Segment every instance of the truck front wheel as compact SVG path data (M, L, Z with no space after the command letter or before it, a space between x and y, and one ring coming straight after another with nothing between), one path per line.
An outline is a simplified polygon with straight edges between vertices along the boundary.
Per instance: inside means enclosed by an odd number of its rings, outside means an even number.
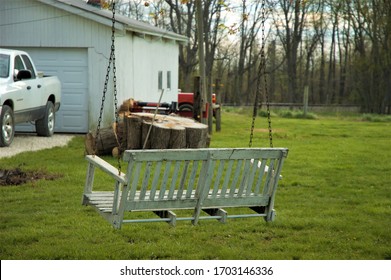
M48 137L54 135L55 117L54 104L50 101L48 101L46 105L45 112L45 114L43 118L36 121L35 125L36 127L36 131L39 136L43 136Z
M1 127L0 136L0 147L3 147L10 146L13 140L15 131L14 117L13 110L7 105L3 105L1 110L0 119L0 129Z

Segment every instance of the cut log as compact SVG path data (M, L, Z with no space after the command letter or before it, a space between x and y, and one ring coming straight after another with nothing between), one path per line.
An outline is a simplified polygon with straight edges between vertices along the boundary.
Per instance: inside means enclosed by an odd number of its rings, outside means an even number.
M192 119L176 116L156 115L149 113L133 113L129 115L124 115L119 124L118 130L118 134L115 133L115 126L106 128L101 128L98 139L95 139L96 132L92 132L87 134L85 139L86 153L100 155L117 155L126 149L169 149L192 148L203 148L208 146L208 126L195 121Z
M189 124L185 127L186 129L186 147L189 148L203 148L207 147L208 139L208 128L206 125L199 123L192 123L194 124Z
M133 109L135 102L133 99L128 99L126 100L122 103L122 104L119 109L119 113L121 114L122 113L127 113L131 112L132 108Z
M170 139L168 148L171 149L181 149L186 148L186 129L183 127L177 126L173 126L171 129Z
M170 138L171 134L171 128L164 123L157 123L157 122L152 125L152 129L151 133L150 138L151 149L168 149L169 147Z
M85 148L86 154L105 155L111 155L114 147L118 147L118 142L121 143L123 137L121 132L123 129L123 124L119 124L119 136L115 131L115 127L100 128L98 137L96 139L96 131L88 133L85 138Z
M172 149L174 146L184 148L203 148L208 146L208 129L207 125L199 123L192 119L176 116L169 116L157 115L156 118L155 123L165 123L173 130L174 126L178 131L170 134L170 138L173 137L172 142L177 144L171 146ZM144 113L135 113L144 119L148 119L152 120L153 116L152 114ZM181 131L183 128L185 131L185 139L184 136ZM176 132L179 133L179 139L174 139L177 135ZM183 145L183 141L185 141L185 145Z
M141 140L142 142L141 134L142 130L142 122L141 118L131 115L124 117L125 134L126 142L126 149L141 149L142 145Z
M209 146L209 141L208 126L204 124L198 122L192 119L182 117L174 116L168 116L167 119L169 121L176 124L176 127L183 127L186 132L186 143L185 148L204 148Z
M169 122L156 122L152 124L152 129L150 137L150 144L152 149L174 149L174 148L178 149L186 147L186 131L184 127L178 126Z
M121 152L118 147L114 147L112 150L112 156L116 158L118 158L118 156L121 156Z
M204 148L208 146L208 126L200 123L192 119L176 116L156 115L153 123L153 127L149 140L152 142L147 142L146 148L172 148L176 147L181 148ZM144 120L142 131L142 143L144 144L149 127L152 123L154 115L150 113L134 113L133 116L138 116ZM169 128L172 132L170 133L162 131ZM169 137L169 139L162 139L162 137L166 138ZM183 130L185 130L184 136L183 134Z

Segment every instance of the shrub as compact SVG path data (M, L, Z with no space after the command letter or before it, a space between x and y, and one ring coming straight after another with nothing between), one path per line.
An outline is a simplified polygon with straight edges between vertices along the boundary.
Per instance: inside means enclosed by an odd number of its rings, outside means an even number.
M390 115L386 115L370 114L363 114L362 119L363 121L376 122L391 122L391 117Z
M303 111L291 110L281 110L283 111L279 111L278 114L279 116L284 118L301 119L317 119L317 118L316 114L307 112L305 115Z

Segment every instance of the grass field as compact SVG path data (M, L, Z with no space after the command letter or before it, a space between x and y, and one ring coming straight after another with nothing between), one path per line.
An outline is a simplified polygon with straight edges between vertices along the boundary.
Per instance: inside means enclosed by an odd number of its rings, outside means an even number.
M289 154L284 166L275 204L277 215L276 222L267 223L262 219L230 220L224 225L214 221L202 221L195 227L189 222L178 222L174 229L165 223L137 224L125 225L121 230L115 230L92 209L81 205L81 198L85 179L86 163L83 157L84 150L82 137L77 137L66 147L21 154L11 158L0 159L0 169L21 168L25 170L41 170L61 177L54 180L41 180L17 186L0 186L0 259L7 259L284 259L331 259L391 259L391 122L388 118L361 116L319 116L313 119L284 118L273 116L273 142L275 147L289 147ZM212 134L211 147L247 147L249 141L251 117L248 112L227 111L223 113L222 132ZM267 120L258 117L252 146L268 146Z

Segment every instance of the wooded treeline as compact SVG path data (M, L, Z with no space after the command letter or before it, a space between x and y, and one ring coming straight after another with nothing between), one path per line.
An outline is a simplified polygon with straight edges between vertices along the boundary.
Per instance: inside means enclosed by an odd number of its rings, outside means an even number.
M224 0L203 0L205 61L206 75L212 92L214 79L220 79L223 88L222 102L239 105L252 104L256 92L257 70L260 62L261 34L262 21L265 20L267 69L267 87L271 102L302 103L304 88L309 87L309 102L313 104L353 104L360 105L364 112L391 114L391 1L387 0ZM186 36L190 39L189 44L180 46L180 88L184 91L193 91L193 76L198 75L197 36L195 1L185 0L128 1L120 0L118 6L119 12L133 18L144 21Z

